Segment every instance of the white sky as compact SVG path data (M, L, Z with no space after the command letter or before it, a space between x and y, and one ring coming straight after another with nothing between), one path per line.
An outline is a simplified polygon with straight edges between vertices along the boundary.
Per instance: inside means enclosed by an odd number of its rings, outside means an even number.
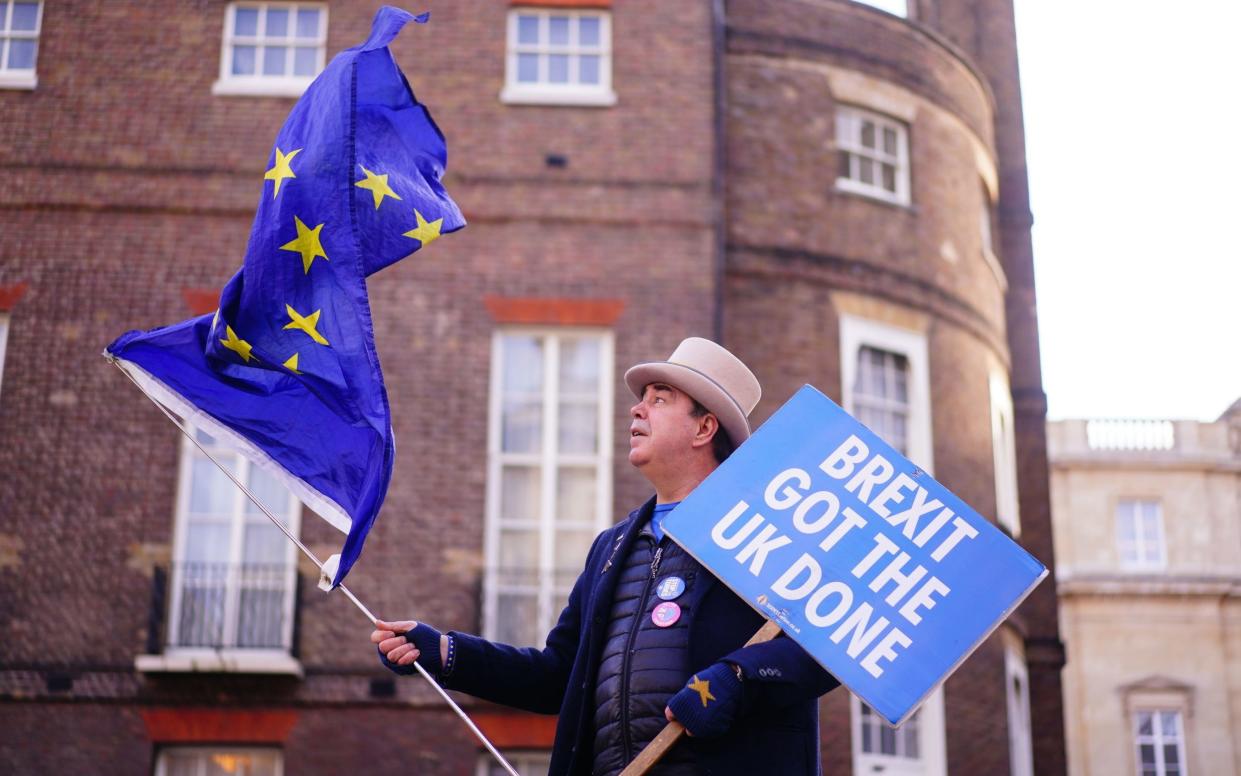
M1052 417L1152 417L1214 419L1241 395L1241 90L1241 4L1232 0L1183 0L1177 3L1106 0L1015 0L1030 175L1043 373Z

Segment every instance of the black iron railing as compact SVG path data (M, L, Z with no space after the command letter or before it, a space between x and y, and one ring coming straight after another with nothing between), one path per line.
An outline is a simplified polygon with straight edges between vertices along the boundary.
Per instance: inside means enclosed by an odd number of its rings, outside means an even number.
M173 564L155 575L148 649L155 653L162 647L276 649L288 651L293 645L293 631L290 620L295 615L297 575L289 564L236 564L183 562Z

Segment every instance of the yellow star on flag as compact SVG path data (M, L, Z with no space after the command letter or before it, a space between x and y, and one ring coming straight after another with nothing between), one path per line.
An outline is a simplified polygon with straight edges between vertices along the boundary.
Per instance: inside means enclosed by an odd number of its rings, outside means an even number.
M709 681L705 680L701 680L694 674L691 682L687 685L689 689L693 690L699 694L704 708L708 705L708 700L716 700L715 696L712 695L709 690Z
M226 325L226 331L227 339L220 340L221 344L226 348L235 352L247 363L253 358L257 358L251 354L252 347L249 343L239 338L231 327Z
M415 210L418 227L402 234L417 240L421 243L420 247L424 247L431 242L440 236L440 231L442 226L443 218L436 219L436 220L428 223L419 211Z
M403 199L388 185L388 174L379 175L374 173L363 166L359 165L367 177L355 183L355 186L372 191L375 209L378 209L385 196L391 197L397 200Z
M327 340L317 332L316 327L322 310L317 310L307 316L303 316L296 312L290 305L286 304L286 311L292 321L283 327L285 330L292 329L302 330L316 342L322 345L329 345Z
M290 358L281 364L296 374L302 374L298 369L299 354L295 352Z
M320 231L325 224L320 224L310 230L299 217L295 216L295 223L298 234L297 238L281 246L280 249L301 253L304 267L304 273L307 274L315 258L320 257L328 260L320 241Z
M275 184L274 188L273 199L278 195L282 181L286 178L293 178L297 177L290 167L292 159L303 149L295 149L286 155L277 146L275 164L271 169L267 170L264 176L264 180L273 180Z

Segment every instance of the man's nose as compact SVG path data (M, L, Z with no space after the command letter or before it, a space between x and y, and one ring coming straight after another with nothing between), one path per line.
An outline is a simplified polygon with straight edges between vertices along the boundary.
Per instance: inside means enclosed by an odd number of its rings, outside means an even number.
M632 417L639 419L643 417L645 410L645 406L643 402L640 401L631 408L630 413Z

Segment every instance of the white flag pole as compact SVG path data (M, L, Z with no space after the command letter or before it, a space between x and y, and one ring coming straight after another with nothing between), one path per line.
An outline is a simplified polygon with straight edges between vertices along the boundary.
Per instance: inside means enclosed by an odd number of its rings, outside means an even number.
M210 454L175 414L145 391L117 359L109 357L110 361L146 396L155 404L181 432L239 488L260 511L324 573L324 564L226 467ZM511 776L520 776L463 710L416 660L414 666L417 671L438 693ZM344 584L337 586L374 625L377 618L364 606Z

